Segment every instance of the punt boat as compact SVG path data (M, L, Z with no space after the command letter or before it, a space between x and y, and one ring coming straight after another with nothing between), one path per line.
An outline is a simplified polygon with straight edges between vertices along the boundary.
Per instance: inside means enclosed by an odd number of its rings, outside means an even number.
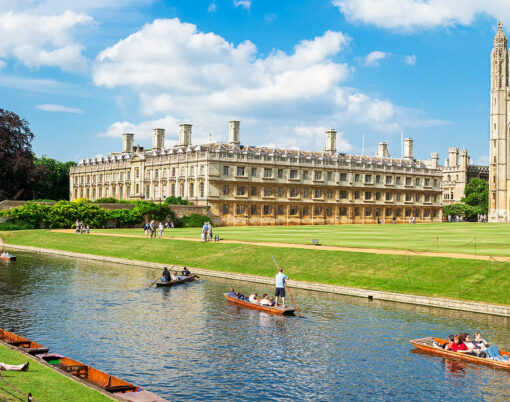
M417 348L423 351L444 356L452 357L472 362L477 363L488 365L494 367L501 368L506 370L510 370L510 364L506 362L496 361L486 358L464 354L464 353L455 352L451 350L446 350L438 348L433 345L433 340L441 344L447 343L449 341L440 338L432 337L426 337L412 340L409 342ZM500 355L505 356L509 356L509 352L505 351L500 351Z
M290 315L294 314L295 310L294 308L288 307L285 308L277 306L264 306L248 302L248 301L241 300L235 297L229 296L227 292L224 295L226 299L230 302L241 306L258 310L273 314L284 315Z
M93 367L80 362L55 353L47 353L50 349L45 347L37 348L29 348L25 347L28 343L32 346L43 346L38 344L11 332L0 329L0 340L23 351L27 352L34 355L38 358L45 361L54 367L64 372L74 376L92 385L100 388L115 395L115 397L128 401L137 402L166 402L166 400L149 391L143 389L119 378L112 376Z
M10 255L8 256L0 256L0 260L14 261L16 260L16 256Z
M157 281L156 284L157 287L170 287L176 285L182 284L187 282L191 282L196 280L196 275L191 275L182 279L176 280L175 280L168 282L164 282L160 280Z
M32 355L34 355L48 352L50 348L47 348L42 345L23 337L11 332L1 329L0 330L0 340L23 351Z

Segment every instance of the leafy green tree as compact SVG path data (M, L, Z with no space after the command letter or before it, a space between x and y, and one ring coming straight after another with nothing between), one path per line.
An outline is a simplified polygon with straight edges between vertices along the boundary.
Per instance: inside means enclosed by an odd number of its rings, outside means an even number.
M479 207L481 212L478 213L482 214L488 214L488 197L489 189L488 182L484 180L476 178L473 178L466 186L464 191L465 197L461 201L466 204L475 207Z
M463 203L455 203L457 204L443 205L443 215L447 217L448 215L452 216L461 216L471 221L476 221L478 215L483 213L482 208L478 206L474 206Z
M41 168L42 173L42 177L37 186L37 195L41 198L60 200L69 200L69 171L71 166L76 166L76 162L61 162L43 155L40 159L36 157L34 163Z
M189 205L189 202L186 200L179 197L170 196L165 199L164 204L169 205Z
M31 143L34 137L26 120L22 119L15 113L0 108L0 200L7 199L32 199L34 195L34 190L42 172L40 168L34 165Z

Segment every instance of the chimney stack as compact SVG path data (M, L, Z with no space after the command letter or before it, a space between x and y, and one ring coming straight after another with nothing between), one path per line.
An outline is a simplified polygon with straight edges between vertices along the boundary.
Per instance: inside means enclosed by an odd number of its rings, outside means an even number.
M329 129L326 133L326 147L322 150L325 152L329 152L327 153L333 154L337 152L336 145L336 138L337 132L333 129Z
M122 134L123 138L123 145L122 152L125 153L133 153L134 135L133 133L124 133Z
M234 145L240 145L240 121L234 121L234 120L229 122L229 144Z
M387 142L379 142L378 145L377 157L382 158L389 158L390 156L388 149L388 147Z
M181 124L179 127L179 141L178 146L186 146L191 145L192 128L192 124Z
M431 155L431 169L438 169L438 165L439 155L437 152L432 152Z
M458 158L459 152L457 147L449 147L449 167L453 167L458 166Z
M164 148L165 129L158 128L154 128L156 129L153 129L153 150L159 150Z
M412 160L414 159L413 154L413 139L411 138L405 138L404 141L404 151L403 155L404 159L408 159Z

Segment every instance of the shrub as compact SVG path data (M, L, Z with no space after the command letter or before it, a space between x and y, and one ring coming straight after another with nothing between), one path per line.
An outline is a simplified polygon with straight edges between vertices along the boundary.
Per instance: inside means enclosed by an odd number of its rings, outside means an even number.
M165 199L164 204L169 205L189 205L189 202L186 200L179 197L170 196Z
M13 219L2 223L0 223L0 231L25 230L32 229L36 228L28 223L14 219Z
M203 226L205 222L209 222L210 220L209 216L198 214L191 214L189 215L184 216L180 219L181 223L180 221L182 227L201 227Z

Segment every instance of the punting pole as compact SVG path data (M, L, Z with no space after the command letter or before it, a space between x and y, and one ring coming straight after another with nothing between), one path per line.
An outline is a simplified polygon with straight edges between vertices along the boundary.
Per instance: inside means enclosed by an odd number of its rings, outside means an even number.
M157 279L148 286L149 287L153 286L160 278L159 276ZM169 268L171 268L175 267L175 265L173 265Z
M285 285L294 305L295 306L298 313L298 315L301 319L302 316L298 307L293 297L289 287L288 286L286 282L285 281ZM279 267L273 255L272 256L273 260L277 268L278 270L279 268Z

